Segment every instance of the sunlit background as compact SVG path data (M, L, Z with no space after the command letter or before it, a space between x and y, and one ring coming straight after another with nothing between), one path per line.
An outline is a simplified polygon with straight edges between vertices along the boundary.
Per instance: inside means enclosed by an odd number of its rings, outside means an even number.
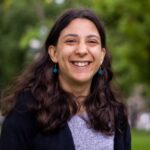
M98 16L103 20L106 29L108 49L112 54L112 65L115 75L115 81L121 89L125 101L128 106L130 122L132 129L132 150L148 150L150 146L150 1L148 0L1 0L0 3L0 95L2 95L4 90L11 82L27 65L31 63L32 59L37 56L53 23L61 12L69 8L79 8L83 7L90 8L95 11ZM0 123L2 120L0 116Z

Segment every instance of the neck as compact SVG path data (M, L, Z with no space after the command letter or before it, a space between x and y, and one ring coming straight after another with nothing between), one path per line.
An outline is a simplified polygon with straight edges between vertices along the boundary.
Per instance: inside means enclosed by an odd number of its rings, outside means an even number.
M68 82L67 80L67 82L61 79L61 77L59 77L60 84L63 89L68 92L71 93L76 97L77 97L77 99L82 106L82 103L84 100L86 96L89 96L87 95L91 92L90 91L91 82L80 83L76 82L70 82L72 81Z

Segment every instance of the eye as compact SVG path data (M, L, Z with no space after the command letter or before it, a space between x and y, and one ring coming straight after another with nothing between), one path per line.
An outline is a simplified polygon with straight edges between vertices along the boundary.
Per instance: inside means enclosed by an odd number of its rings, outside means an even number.
M64 42L70 45L74 45L73 44L77 43L77 40L75 39L68 39Z
M96 43L98 42L94 40L90 40L89 43Z
M95 45L99 44L99 41L95 40L88 40L88 43L91 45Z

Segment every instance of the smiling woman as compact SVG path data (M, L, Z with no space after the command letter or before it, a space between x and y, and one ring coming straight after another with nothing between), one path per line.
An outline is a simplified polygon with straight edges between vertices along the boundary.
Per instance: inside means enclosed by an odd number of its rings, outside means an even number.
M77 18L70 22L70 23L67 27L62 30L58 39L57 45L55 46L50 45L48 49L48 52L51 58L54 63L58 63L59 69L59 77L60 85L67 91L74 94L76 97L81 96L87 96L90 90L91 85L93 77L99 69L103 61L105 54L105 48L102 47L99 33L94 23L87 19L79 18ZM80 84L80 88L78 88L79 83Z
M28 68L18 79L15 87L10 95L4 98L4 104L7 104L7 109L3 110L6 117L2 126L2 131L0 141L0 150L76 150L130 150L130 130L126 112L126 108L122 103L118 101L112 90L111 82L113 78L113 74L111 70L110 55L106 46L106 39L103 26L98 17L89 9L72 9L66 11L55 23L50 32L45 43L45 47L43 51L41 51L41 57Z

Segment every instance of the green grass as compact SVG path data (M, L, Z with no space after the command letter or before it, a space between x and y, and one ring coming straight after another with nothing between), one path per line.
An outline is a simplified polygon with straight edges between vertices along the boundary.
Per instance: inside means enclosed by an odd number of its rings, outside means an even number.
M132 150L150 150L150 132L141 131L139 130L134 130L133 128L132 133Z

